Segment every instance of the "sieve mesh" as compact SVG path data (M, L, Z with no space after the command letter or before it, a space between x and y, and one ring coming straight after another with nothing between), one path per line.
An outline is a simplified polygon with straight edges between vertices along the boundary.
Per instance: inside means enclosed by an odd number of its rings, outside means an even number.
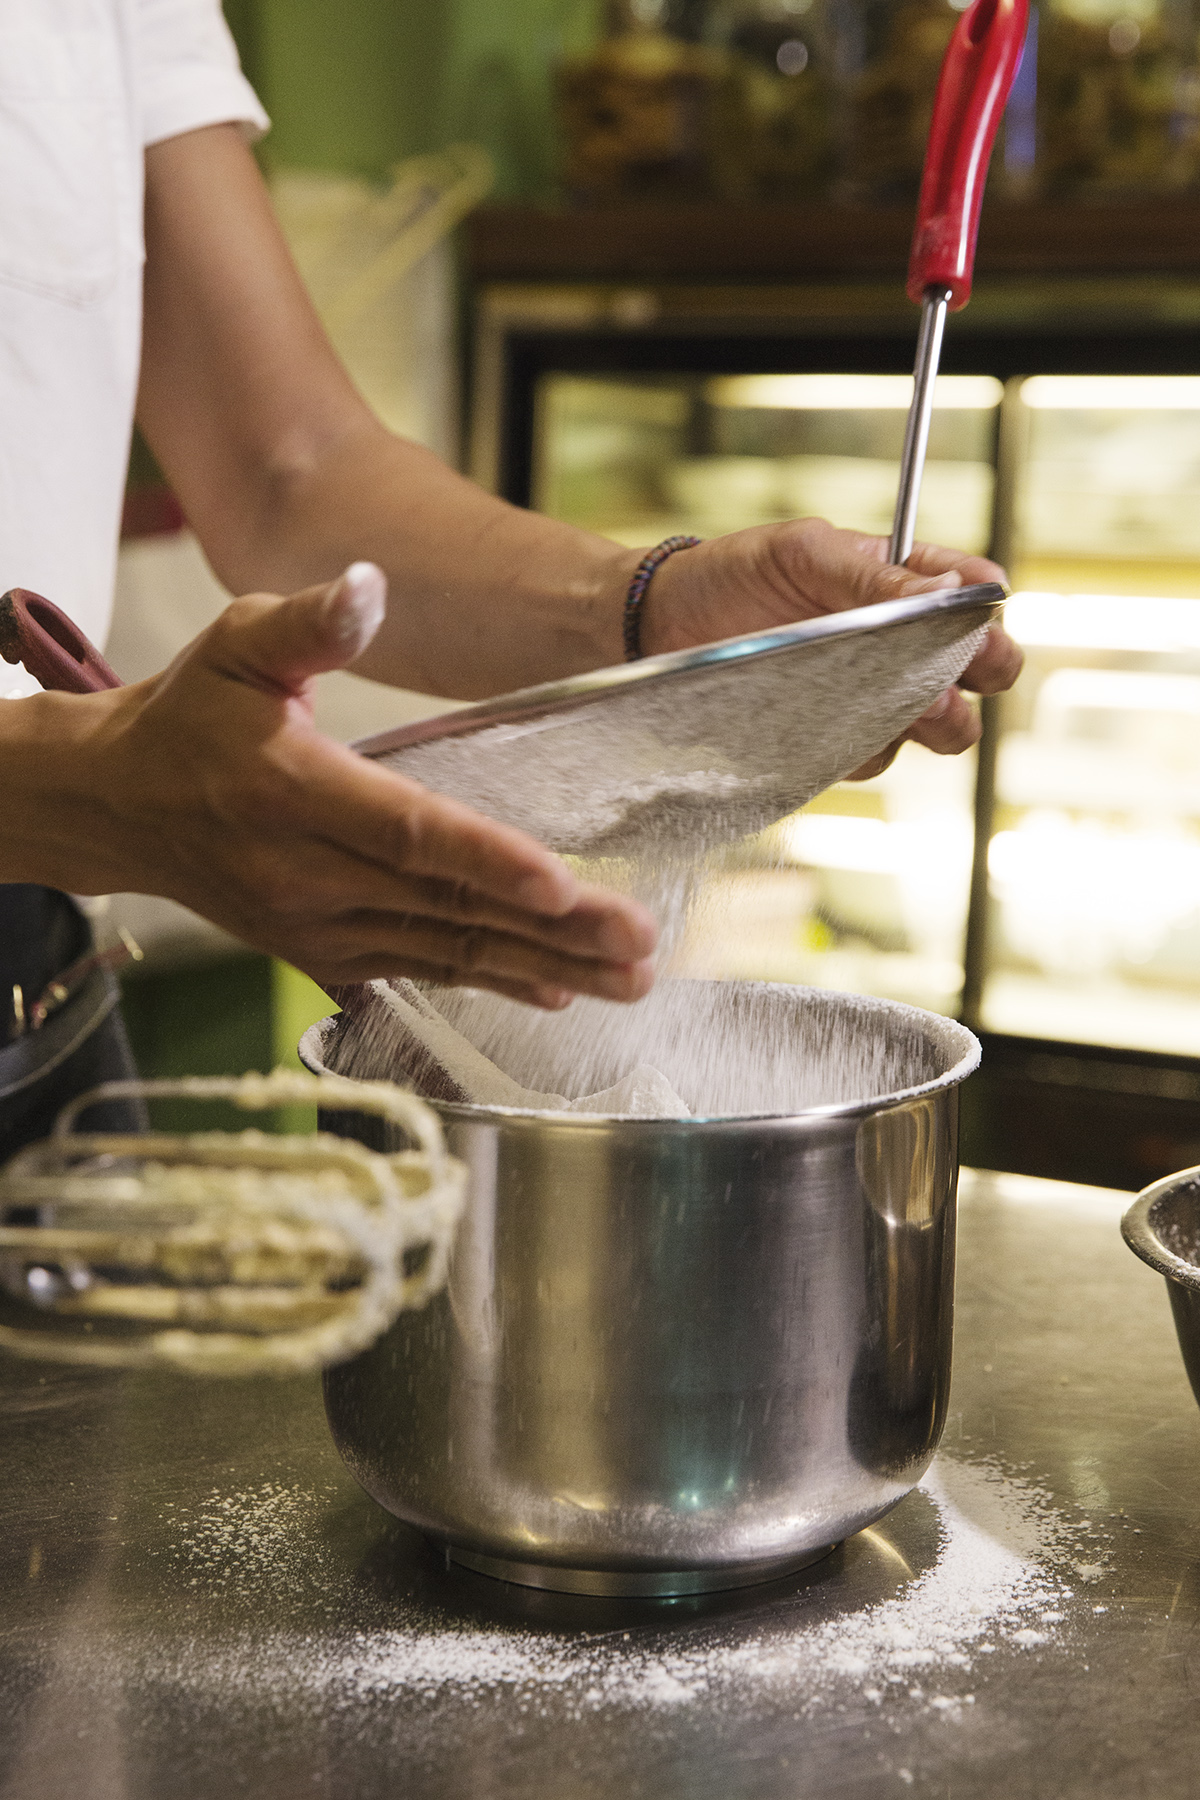
M690 858L773 824L884 750L960 675L975 653L1003 594L996 586L865 608L738 640L503 698L355 746L385 765L535 836L556 851L590 856L661 857L674 844Z

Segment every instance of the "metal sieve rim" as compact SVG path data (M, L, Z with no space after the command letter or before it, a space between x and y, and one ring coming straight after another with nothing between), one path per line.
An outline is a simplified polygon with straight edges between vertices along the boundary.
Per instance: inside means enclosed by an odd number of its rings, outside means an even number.
M997 583L987 583L847 610L630 663L603 668L555 682L539 684L392 729L355 742L349 748L371 759L430 741L471 734L497 725L512 724L601 701L637 685L655 685L681 674L781 653L829 638L872 633L938 614L963 614L963 636L995 615L1008 597L1005 589Z
M960 1084L979 1068L983 1048L974 1033L959 1021L878 996L855 995L851 998L872 1010L915 1017L932 1023L950 1039L956 1039L961 1053L950 1068L923 1083L860 1101L832 1103L792 1113L699 1114L684 1118L551 1111L438 1100L424 1101L441 1119L478 1123L499 1119L517 1126L580 1130L591 1126L608 1130L618 1127L634 1130L707 1130L724 1133L766 1125L801 1132L857 1117L863 1118L904 1106ZM310 1026L299 1040L298 1051L302 1064L313 1073L323 1073L325 1041L340 1015L333 1015ZM835 990L802 989L794 984L763 983L821 994Z

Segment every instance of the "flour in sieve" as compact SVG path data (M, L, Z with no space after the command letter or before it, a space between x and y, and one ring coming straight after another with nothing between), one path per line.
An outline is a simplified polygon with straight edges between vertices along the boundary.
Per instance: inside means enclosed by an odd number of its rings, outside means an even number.
M929 612L884 629L813 640L799 656L782 653L611 690L567 711L422 743L380 754L385 765L533 835L556 851L591 856L660 857L667 846L681 847L691 862L717 847L766 828L875 756L899 736L964 671L987 631L951 611Z

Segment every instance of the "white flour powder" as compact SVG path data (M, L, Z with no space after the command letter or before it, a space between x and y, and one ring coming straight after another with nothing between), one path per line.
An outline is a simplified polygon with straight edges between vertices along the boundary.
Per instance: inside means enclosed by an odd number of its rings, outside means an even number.
M728 1620L716 1629L693 1624L672 1641L668 1622L645 1630L571 1635L506 1627L460 1627L433 1614L331 1642L287 1630L208 1651L179 1678L201 1687L313 1692L347 1701L381 1695L452 1700L497 1692L537 1712L553 1700L576 1713L612 1707L676 1711L693 1706L743 1711L757 1700L809 1711L840 1705L854 1693L873 1707L904 1705L953 1719L971 1707L995 1655L1043 1653L1061 1643L1077 1608L1072 1576L1088 1527L1068 1522L1035 1485L997 1471L942 1457L921 1486L938 1514L940 1540L935 1559L890 1598L830 1617L839 1579L836 1572L732 1638ZM328 1591L346 1580L316 1533L321 1501L298 1490L268 1487L256 1493L213 1497L191 1524L184 1520L176 1556L184 1582L225 1589L227 1583L251 1590L265 1582L292 1593L299 1568ZM1095 1587L1085 1596L1088 1617L1094 1614Z
M906 729L962 672L983 641L977 615L936 608L884 629L823 637L797 649L615 688L571 710L406 747L380 756L385 765L529 832L554 849L583 855L658 856L671 844L686 845L689 858L766 827L879 753Z
M1159 1208L1166 1216L1156 1218L1155 1226L1166 1248L1184 1261L1200 1267L1200 1202L1194 1189L1188 1193L1186 1200L1176 1199L1170 1209Z
M606 868L648 904L662 928L662 963L670 960L714 852L792 812L891 743L967 665L986 629L955 612L935 609L882 630L816 639L803 649L618 688L574 710L409 747L382 757L387 765L538 837L554 849L620 860ZM864 1034L861 1008L849 1026L830 1019L816 1038L775 1005L747 1030L746 1005L733 986L709 989L710 1007L682 988L631 1008L578 999L565 1015L542 1015L490 996L429 989L426 1002L406 983L399 1007L377 983L337 1045L335 1066L342 1074L391 1078L430 1098L542 1110L572 1109L609 1115L674 1117L770 1113L875 1098L947 1071L948 1063L922 1073ZM893 1030L912 1046L919 1034L897 1016L868 1020L874 1037Z
M304 1569L318 1580L328 1575L328 1557L312 1540L312 1521L322 1497L299 1486L268 1482L255 1489L211 1494L196 1512L169 1506L165 1518L177 1531L170 1560L189 1573L189 1586L235 1590L260 1584L293 1586Z
M605 1088L576 1098L525 1086L482 1052L450 1022L449 1013L456 996L439 992L441 1011L413 983L398 978L390 983L380 980L369 983L354 1006L338 1040L338 1066L360 1070L376 1066L385 1078L409 1085L425 1097L491 1107L541 1111L567 1111L614 1116L687 1117L689 1110L660 1072L643 1063Z
M424 1000L435 1003L440 1026L422 1037L451 1079L440 1083L380 983L368 988L329 1030L323 1047L327 1066L344 1076L407 1081L430 1098L465 1099L488 1106L546 1107L550 1096L584 1110L662 1116L737 1116L794 1113L822 1106L859 1103L941 1081L961 1081L979 1059L978 1041L957 1023L894 1002L761 982L714 982L667 978L633 1008L582 998L564 1013L548 1014L475 990L428 989Z

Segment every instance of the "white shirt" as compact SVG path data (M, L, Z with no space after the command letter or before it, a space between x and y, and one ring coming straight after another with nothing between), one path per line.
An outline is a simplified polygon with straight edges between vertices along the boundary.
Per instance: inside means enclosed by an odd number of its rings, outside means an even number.
M143 241L143 156L146 146L197 127L235 120L258 136L269 122L243 75L217 0L0 0L0 593L15 585L32 589L58 603L99 645L105 641L111 610L121 505L140 361ZM0 663L0 692L31 691L23 672Z

